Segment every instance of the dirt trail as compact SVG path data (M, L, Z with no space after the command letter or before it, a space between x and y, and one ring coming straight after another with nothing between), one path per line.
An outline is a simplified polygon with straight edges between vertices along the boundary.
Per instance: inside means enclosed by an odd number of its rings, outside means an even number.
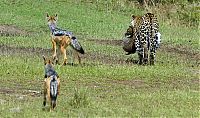
M82 55L81 55L83 59L89 60L93 62L98 62L108 64L124 64L137 63L137 61L135 60L128 60L123 56L119 56L111 54L105 54L102 52L86 52L86 54ZM36 48L28 47L13 47L6 45L0 45L0 55L9 55L16 54L31 55L35 55L39 56L48 54L51 55L51 49ZM189 50L188 48L184 47L174 47L170 45L162 44L162 47L158 50L162 52L173 53L179 55L180 57L185 59L194 60L199 64L200 56L200 54L196 51ZM121 40L88 40L95 43L100 44L120 46L121 44Z
M37 54L35 55L41 55L46 54L52 51L49 49L38 48L37 46L37 48L27 47L14 47L6 45L0 45L0 55L5 55L20 54L33 55Z
M162 44L161 45L159 49L160 52L164 52L173 53L180 55L180 57L187 58L195 60L200 60L200 53L197 51L193 50L192 51L190 47L184 46L178 46L174 47L173 45L169 45L169 44L164 43ZM121 46L122 44L122 40L104 40L92 39L87 40L95 43L98 44L108 45L117 46Z
M26 36L32 34L29 32L24 30L17 27L18 26L8 25L0 25L0 35L3 36L17 36L21 35Z
M27 47L13 47L6 45L0 45L0 55L12 55L16 54L31 55L38 55L36 56L47 55L45 54L51 55L52 50L50 49L37 48ZM109 64L125 64L127 63L125 59L123 57L119 57L114 55L109 55L103 54L99 52L87 52L86 54L82 55L81 55L83 59L84 59L96 62L104 63Z

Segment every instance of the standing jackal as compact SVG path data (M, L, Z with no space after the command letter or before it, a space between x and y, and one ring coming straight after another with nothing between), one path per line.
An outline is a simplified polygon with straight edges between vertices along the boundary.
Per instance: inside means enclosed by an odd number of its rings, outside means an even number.
M43 105L46 106L47 99L50 103L50 112L52 109L53 111L56 106L56 101L58 94L59 96L60 88L60 80L58 75L56 71L54 70L53 65L51 61L52 60L48 60L44 57L46 56L43 56L45 68L45 74L44 79L45 77L44 84L44 98Z
M78 41L76 37L72 34L73 33L68 31L57 27L57 22L58 18L57 14L54 16L49 16L47 12L47 16L46 17L49 28L51 32L51 38L53 49L53 59L57 61L55 62L58 63L57 52L56 46L57 46L61 49L60 50L64 57L64 60L63 65L66 65L67 63L66 49L68 46L72 47L77 58L78 58L79 64L81 63L81 59L79 53L83 54L85 53L84 50L81 45Z

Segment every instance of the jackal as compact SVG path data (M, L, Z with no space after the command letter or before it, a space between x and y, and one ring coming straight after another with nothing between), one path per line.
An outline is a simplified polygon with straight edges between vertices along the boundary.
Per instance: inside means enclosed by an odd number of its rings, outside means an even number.
M74 52L77 58L78 58L79 64L81 63L81 59L79 53L84 54L84 51L81 45L78 41L76 37L74 36L73 36L72 32L67 31L59 28L57 26L58 15L57 14L54 16L49 16L47 12L46 20L47 18L48 25L51 31L51 39L53 47L53 58L56 62L57 63L58 63L58 59L56 51L56 46L58 45L62 54L63 54L64 58L63 66L64 65L68 64L67 63L66 49L69 45L70 46L75 50Z
M52 60L48 60L44 57L46 56L43 56L45 68L45 72L44 79L45 77L44 84L44 98L43 105L46 106L47 99L50 103L50 112L52 109L53 111L56 106L56 101L58 94L59 96L60 90L60 79L56 71L54 70L53 65L51 61Z

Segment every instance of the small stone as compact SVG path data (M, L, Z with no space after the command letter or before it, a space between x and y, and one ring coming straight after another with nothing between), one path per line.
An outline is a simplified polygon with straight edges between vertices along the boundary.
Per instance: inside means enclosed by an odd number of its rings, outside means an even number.
M18 107L16 108L12 108L11 107L10 112L17 113L21 111L22 110Z
M0 99L0 104L4 104L6 101L7 100Z

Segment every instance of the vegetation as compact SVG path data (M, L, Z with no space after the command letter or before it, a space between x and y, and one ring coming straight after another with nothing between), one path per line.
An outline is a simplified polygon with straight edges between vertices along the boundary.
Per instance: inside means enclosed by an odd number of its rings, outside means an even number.
M147 7L139 4L140 0L75 0L55 0L42 1L34 0L30 1L24 0L4 0L0 2L0 13L1 17L0 22L1 31L0 44L0 106L0 113L1 117L59 117L158 117L199 117L200 104L199 97L200 93L199 86L199 43L200 35L198 27L199 21L198 6L195 6L198 1L175 0L152 0L156 5L149 3ZM71 66L71 65L64 66L56 65L55 68L61 78L61 92L58 98L57 106L54 112L50 112L42 109L43 96L42 92L44 71L42 55L52 56L49 32L45 19L46 12L52 15L58 13L58 26L64 28L73 32L78 38L87 53L82 56L84 64ZM160 31L162 35L162 43L160 48L157 53L156 66L142 66L132 63L128 63L126 59L137 60L137 54L130 56L126 56L123 51L120 42L129 23L131 14L140 15L148 11L155 12L158 16L160 23ZM69 63L72 58L68 55ZM15 35L11 35L13 31Z

